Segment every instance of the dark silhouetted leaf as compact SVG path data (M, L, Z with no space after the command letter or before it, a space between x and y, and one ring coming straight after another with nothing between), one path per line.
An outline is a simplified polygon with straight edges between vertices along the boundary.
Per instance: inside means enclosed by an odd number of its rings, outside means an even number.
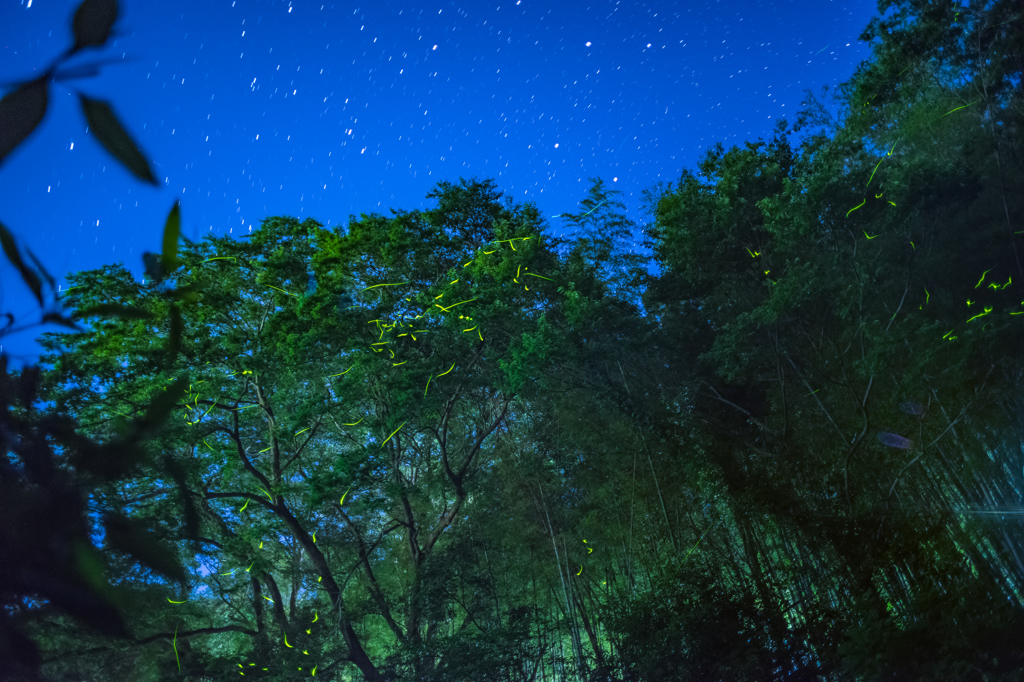
M82 586L70 585L56 582L43 591L45 597L77 619L103 634L120 637L127 635L114 593L106 579L101 555L95 548L79 541L74 548L74 566Z
M154 318L153 313L141 309L128 307L115 304L100 304L75 313L74 317L77 319L97 316L110 317L115 317L125 319L140 319L149 320Z
M140 427L146 431L156 429L181 400L187 391L190 382L186 375L174 381L166 390L158 393L151 402L145 414L140 421Z
M88 124L104 148L119 161L133 174L140 179L154 185L158 184L149 166L149 162L121 124L108 103L92 99L80 94L80 103Z
M57 286L56 282L39 260L32 252L31 250L26 247L26 252L29 258L32 262L37 273L43 276L52 291L56 290Z
M53 75L54 82L61 82L81 78L87 78L99 75L101 66L115 63L119 64L139 60L130 58L112 58L98 60L70 67L62 68Z
M71 320L55 312L51 312L43 315L42 322L46 323L47 322L61 325L78 332L82 332L85 330L82 329Z
M36 273L26 266L21 257L13 237L7 228L0 222L0 242L7 258L11 263L19 272L23 280L32 292L40 305L43 305L43 299L40 279Z
M0 100L0 162L23 141L31 134L42 120L46 112L48 96L47 79L49 77L45 75L30 82L23 84Z
M175 298L184 302L191 303L196 303L199 299L198 291L201 291L202 287L200 283L194 283L176 289L169 293Z
M180 201L176 201L168 215L165 225L162 248L163 250L161 264L165 275L170 273L177 265L177 251L180 234Z
M170 327L167 345L168 355L171 362L173 362L180 348L184 329L184 324L179 306L176 304L171 307L170 314Z
M148 453L133 440L123 441L100 445L87 441L79 446L72 461L79 468L97 475L108 481L112 481L129 473L148 459ZM130 439L135 434L129 434Z
M160 573L176 581L183 581L185 577L184 569L175 554L157 539L143 522L114 514L106 514L104 521L106 532L106 542L111 548L125 553L140 561Z
M188 491L186 476L183 467L170 457L165 457L164 466L178 487L183 509L183 514L186 536L193 540L197 538L199 529L199 517L194 501Z
M62 70L55 73L53 77L54 82L62 82L79 78L87 78L97 76L100 74L99 66L91 65L84 65Z
M161 255L150 252L144 252L142 257L145 269L145 275L158 284L163 280L165 274L161 262Z
M116 0L84 0L79 6L74 16L72 25L75 41L75 49L93 46L99 47L106 43L110 36L112 28L118 16L118 5Z
M0 679L9 674L10 679L29 679L29 671L37 670L41 663L41 659L37 644L22 633L12 628L5 628L0 631L0 661Z

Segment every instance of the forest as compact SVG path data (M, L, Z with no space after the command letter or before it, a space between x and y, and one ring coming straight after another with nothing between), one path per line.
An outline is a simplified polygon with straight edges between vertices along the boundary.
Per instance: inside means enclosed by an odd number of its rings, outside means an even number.
M142 282L121 263L72 274L61 292L42 264L0 226L4 256L36 296L49 330L39 365L16 370L0 355L0 678L14 680L332 680L472 682L1019 680L1024 669L1024 267L1024 20L1010 0L883 0L863 35L873 54L846 83L807 98L794 122L780 121L770 139L708 149L696 168L646 192L645 257L628 248L637 229L616 192L596 177L569 221L572 237L554 238L534 204L514 202L489 178L437 183L433 209L353 216L344 228L276 215L244 237L182 238L177 205L168 216L161 254L147 254ZM27 137L46 111L46 74L0 100L0 160ZM109 152L145 182L148 163L108 107L83 100L82 107ZM75 17L76 49L106 41L116 3L86 0Z

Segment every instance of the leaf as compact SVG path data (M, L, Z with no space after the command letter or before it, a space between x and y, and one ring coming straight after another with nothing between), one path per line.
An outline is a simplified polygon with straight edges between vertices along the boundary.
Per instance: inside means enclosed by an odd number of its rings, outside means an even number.
M172 297L187 303L196 303L199 299L199 293L202 289L202 284L197 282L195 283L180 287L168 293Z
M82 78L89 78L99 75L101 66L108 64L121 64L127 61L137 61L133 59L117 58L111 58L107 59L102 59L71 67L63 68L55 72L53 76L54 82L60 82Z
M151 252L144 252L142 256L145 269L145 275L152 279L157 285L163 280L164 272L161 263L161 259L159 254L155 254Z
M164 391L159 392L151 402L145 414L140 421L140 425L144 430L156 429L184 396L189 385L189 380L187 376L183 376L175 381Z
M132 519L116 514L106 514L104 521L107 544L113 549L123 552L144 563L158 572L176 581L184 581L185 575L183 567L175 554L156 538L147 526L140 520Z
M168 215L165 225L163 236L163 250L161 264L164 275L169 274L178 264L177 251L180 234L180 201L176 201Z
M177 355L180 348L184 329L184 325L179 305L175 304L171 306L170 315L170 329L167 344L167 349L170 361L173 362Z
M185 471L181 465L168 456L164 460L164 466L178 487L183 509L183 518L186 537L194 540L198 537L199 527L199 516L192 498L189 493Z
M99 304L75 313L73 317L77 319L100 316L109 317L115 317L125 319L131 319L150 320L154 318L153 314L148 311L116 304Z
M32 292L40 305L43 305L43 300L40 280L37 274L25 265L21 257L13 237L4 224L0 223L0 242L7 258L11 263L19 272L23 280Z
M8 629L4 636L8 638L5 648L11 657L9 663L13 663L15 671L19 666L24 670L37 670L42 663L37 644L24 634L14 629Z
M91 99L79 93L80 103L88 124L95 133L103 147L133 174L140 179L157 187L158 183L149 166L149 162L121 124L108 103Z
M83 587L58 581L51 582L44 594L45 597L77 619L106 635L122 637L127 636L122 617L117 608L115 594L106 579L102 557L98 551L90 545L79 541L73 547L74 568L78 578L83 583Z
M26 246L26 252L32 262L37 273L41 274L46 280L51 290L52 291L56 290L57 286L56 282L52 276L48 272L36 256Z
M23 84L0 100L0 162L35 130L44 117L48 101L47 75Z
M75 41L75 50L91 46L103 46L110 37L113 25L116 21L118 14L118 6L116 0L84 0L79 6L74 16L72 25Z
M82 332L85 330L82 329L71 320L55 312L51 312L43 315L42 320L44 323L48 322L64 326L78 332Z

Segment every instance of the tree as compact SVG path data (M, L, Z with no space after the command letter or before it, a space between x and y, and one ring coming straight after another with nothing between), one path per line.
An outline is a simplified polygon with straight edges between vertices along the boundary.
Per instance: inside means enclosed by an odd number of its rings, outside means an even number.
M702 179L686 172L678 185L652 198L657 213L651 236L664 271L645 300L669 333L690 340L665 383L691 386L693 425L710 437L709 462L726 487L739 554L766 617L776 673L817 660L831 669L871 677L915 675L959 679L970 670L1010 676L1006 652L1013 648L1001 630L978 631L964 623L1019 618L1020 538L965 512L998 510L1013 484L995 472L1020 445L1020 408L1014 392L1020 375L1018 303L1005 294L1017 272L1013 226L1019 223L1019 207L1005 190L1021 170L1007 161L1018 144L1001 130L1016 130L1014 76L978 66L964 86L953 81L948 65L980 65L969 52L996 53L1015 31L1002 4L972 5L964 11L967 38L945 41L944 10L911 2L868 30L865 39L881 37L877 58L840 89L841 121L812 100L799 125L824 127L792 155L781 140L744 149L712 149L701 162ZM972 617L960 611L947 631L934 629L953 603L971 603ZM795 625L810 635L809 650L788 645ZM844 617L829 632L813 621L839 613Z
M268 219L245 241L211 238L182 250L179 266L161 283L139 284L120 266L74 275L68 304L78 310L111 299L161 319L169 284L200 293L181 307L182 322L191 334L171 353L161 344L171 327L144 321L115 321L94 335L50 334L46 340L54 370L49 382L57 412L68 412L95 428L132 413L176 372L190 371L189 395L174 408L181 417L156 442L187 471L189 496L203 507L199 545L180 553L192 571L187 592L171 593L159 581L149 580L143 594L153 607L135 623L140 641L170 638L171 631L145 635L163 622L178 624L176 642L227 630L251 637L252 644L237 641L218 665L253 659L328 669L350 660L367 679L382 679L385 655L396 647L420 653L411 666L424 675L436 666L442 604L423 600L446 575L433 557L457 557L444 540L472 514L471 496L495 458L496 434L517 394L530 395L529 379L552 353L531 343L532 331L559 302L556 257L545 247L533 206L484 207L496 214L487 245L473 250L445 228L490 200L484 183L463 183L459 191L442 192L436 211L362 216L344 231L329 232L312 220ZM167 502L168 488L155 473L109 487L98 503L158 526L170 538L185 537ZM358 632L371 612L387 626L387 637L375 626L372 642ZM201 613L222 623L206 629L189 625ZM337 626L345 647L330 635Z

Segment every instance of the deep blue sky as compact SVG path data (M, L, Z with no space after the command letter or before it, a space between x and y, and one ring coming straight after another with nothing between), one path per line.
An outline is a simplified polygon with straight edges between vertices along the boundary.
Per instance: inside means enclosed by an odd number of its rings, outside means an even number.
M0 218L57 276L122 260L141 279L141 252L158 251L164 218L175 200L181 198L184 234L244 234L269 215L312 217L330 226L347 224L350 215L430 207L424 196L439 181L490 177L514 199L534 201L546 217L574 210L595 175L621 190L632 219L642 225L641 193L658 181L673 181L717 140L729 146L769 135L778 117L794 118L806 91L845 81L870 51L857 37L876 9L873 0L724 0L697 2L631 2L627 0L463 0L334 2L293 0L121 0L120 36L103 50L75 58L78 64L100 57L124 61L105 66L98 77L54 84L48 115L36 133L0 167ZM74 0L7 0L0 4L0 84L21 80L41 71L69 42ZM158 190L135 181L87 135L74 90L109 101L150 159L162 185ZM23 324L39 317L33 301L5 260L0 266L1 312L12 311ZM0 339L17 364L36 356L35 331ZM561 234L561 218L550 218L551 232Z

